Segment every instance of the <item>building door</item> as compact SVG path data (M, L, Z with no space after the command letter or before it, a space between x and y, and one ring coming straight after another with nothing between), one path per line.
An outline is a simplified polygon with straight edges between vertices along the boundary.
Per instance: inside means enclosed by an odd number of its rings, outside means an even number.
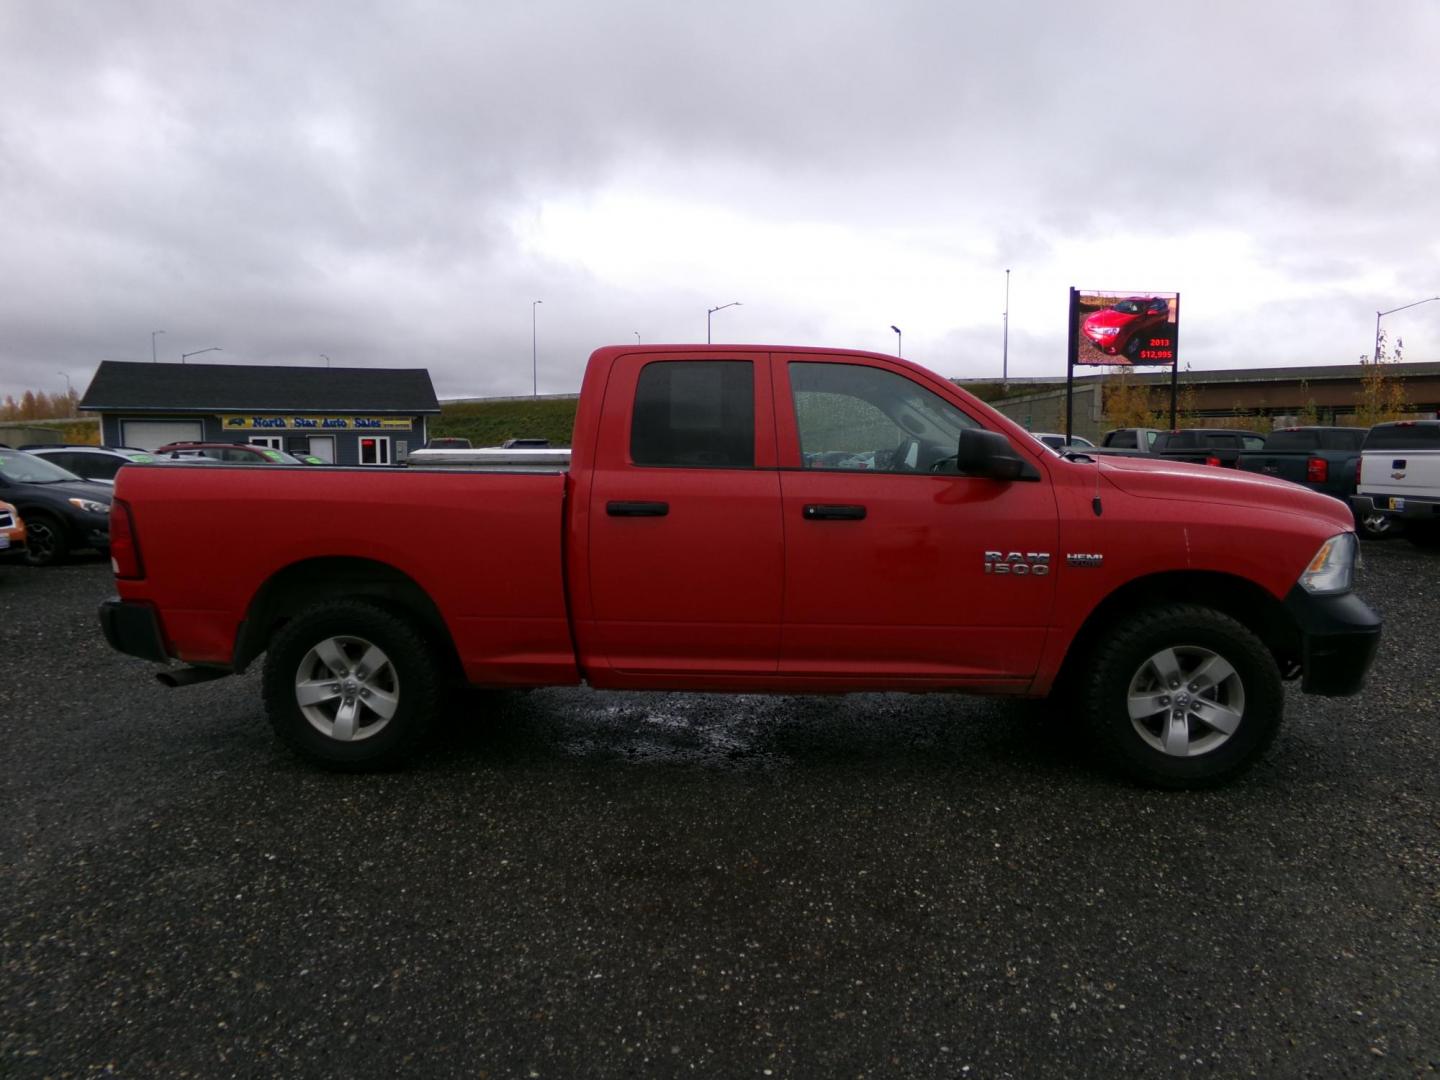
M308 453L320 458L325 462L333 464L335 460L335 436L310 436L308 440Z
M359 441L359 464L364 465L387 465L391 464L390 447L390 437L365 435Z
M152 450L172 442L203 441L203 424L200 420L187 421L131 420L121 419L121 445L144 450Z

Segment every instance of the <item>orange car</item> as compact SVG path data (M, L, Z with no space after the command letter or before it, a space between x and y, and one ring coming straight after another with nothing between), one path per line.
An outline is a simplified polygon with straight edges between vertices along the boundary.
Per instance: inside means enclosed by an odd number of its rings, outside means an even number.
M16 508L8 502L0 501L0 554L25 549L27 535L25 526Z

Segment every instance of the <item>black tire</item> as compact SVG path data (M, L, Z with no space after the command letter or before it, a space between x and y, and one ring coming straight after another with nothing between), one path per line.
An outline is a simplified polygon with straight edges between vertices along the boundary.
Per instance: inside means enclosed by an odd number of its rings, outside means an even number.
M264 668L263 694L269 721L280 738L309 760L332 770L353 771L389 768L401 763L424 740L437 710L442 684L440 665L413 621L365 601L342 600L317 606L287 623L270 643Z
M1406 524L1404 536L1413 544L1418 547L1430 549L1440 547L1440 524L1428 522L1421 524L1411 522Z
M1177 604L1138 612L1111 632L1080 667L1077 676L1088 723L1103 753L1119 770L1147 785L1174 790L1216 786L1237 777L1256 763L1275 738L1283 715L1283 682L1273 656L1255 634L1225 614L1199 605Z
M1384 540L1400 535L1402 530L1398 520L1390 516L1376 512L1365 513L1357 511L1354 515L1357 533L1361 538L1375 540Z
M24 559L29 565L38 567L60 565L68 559L70 550L69 541L62 522L49 514L31 511L23 515L27 532L27 545Z

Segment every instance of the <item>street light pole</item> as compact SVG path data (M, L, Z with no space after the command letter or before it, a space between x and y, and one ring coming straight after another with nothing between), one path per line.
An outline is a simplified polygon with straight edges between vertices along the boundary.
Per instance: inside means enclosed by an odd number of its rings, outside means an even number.
M1005 270L1006 280L1005 308L1003 318L1002 369L1002 387L1008 387L1008 317L1010 282L1010 268Z
M641 336L638 330L633 332L635 336L637 341L637 345L641 345Z
M1380 323L1382 316L1390 314L1429 302L1440 301L1440 295L1421 300L1386 311L1377 311L1376 320L1375 346L1372 355L1372 362L1378 363L1380 359L1381 338Z
M538 356L536 322L536 307L544 301L539 299L532 301L532 396L538 397Z
M732 306L741 306L739 301L735 301L727 304L707 309L707 344L711 343L711 316L716 312Z
M329 356L325 354L320 354L321 358L326 361L326 367L329 368L331 364L331 361Z
M890 328L897 334L897 351L896 355L903 358L903 336L900 328L892 324Z
M223 351L222 347L210 347L208 348L187 353L182 353L182 366L188 357L212 351Z
M157 362L156 351L156 336L166 332L163 330L152 331L152 363Z

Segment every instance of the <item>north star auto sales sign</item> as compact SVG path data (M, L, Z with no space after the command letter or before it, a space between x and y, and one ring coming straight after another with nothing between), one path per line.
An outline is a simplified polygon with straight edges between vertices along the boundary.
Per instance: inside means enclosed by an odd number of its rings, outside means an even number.
M410 418L359 416L325 416L277 415L257 416L227 415L222 418L225 430L326 430L343 431L366 430L408 430L413 427Z

